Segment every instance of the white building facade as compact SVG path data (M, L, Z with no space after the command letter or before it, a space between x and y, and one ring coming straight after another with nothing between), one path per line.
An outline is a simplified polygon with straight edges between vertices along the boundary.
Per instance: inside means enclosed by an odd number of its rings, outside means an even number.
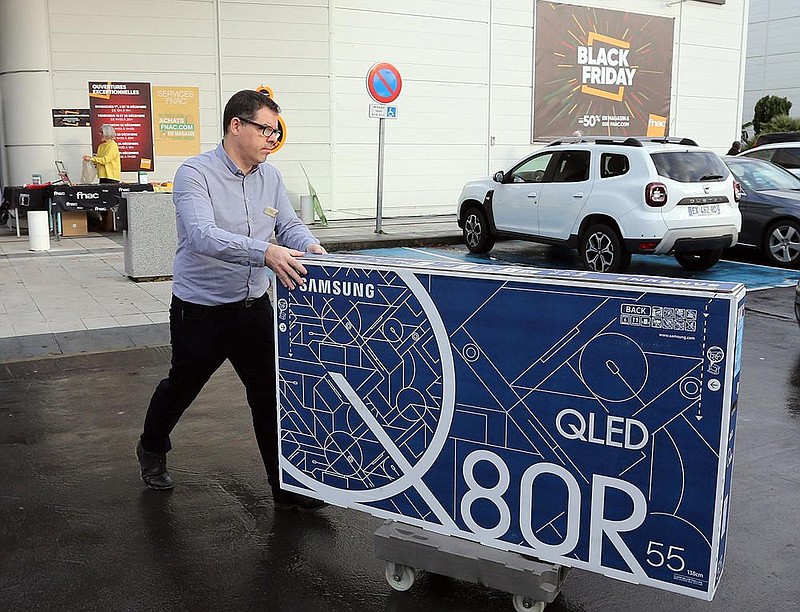
M743 109L744 122L752 120L756 102L764 96L773 95L789 99L792 103L791 116L800 115L800 41L800 2L793 0L750 0L749 26L747 44L745 90Z
M199 87L201 151L214 147L220 140L222 107L233 92L267 85L281 106L287 130L285 145L269 159L283 172L293 203L308 190L301 161L330 219L375 216L379 120L368 117L367 71L377 62L391 62L402 74L402 91L396 102L398 119L386 121L384 216L452 213L463 182L501 169L541 144L532 144L533 117L536 105L534 59L536 13L545 3L540 0L293 0L118 0L102 3L86 0L0 0L0 137L3 184L26 184L34 172L55 181L54 160L64 160L74 175L80 174L81 155L92 151L89 127L53 127L52 109L88 107L88 82L147 82L155 86ZM744 95L745 47L749 6L771 4L766 0L572 0L572 5L671 18L674 22L668 134L690 137L723 153L738 135ZM183 157L156 155L151 180L171 180ZM123 180L136 181L136 174L123 174Z

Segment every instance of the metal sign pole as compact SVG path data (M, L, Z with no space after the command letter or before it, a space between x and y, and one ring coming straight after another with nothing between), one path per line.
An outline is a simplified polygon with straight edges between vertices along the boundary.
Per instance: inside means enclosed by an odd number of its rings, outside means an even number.
M376 226L375 233L380 234L384 233L382 229L383 186L384 162L384 144L385 118L379 118L378 163L377 186L377 203Z
M379 105L370 105L369 113L370 117L379 118L379 139L378 162L376 223L375 233L382 234L383 183L384 165L384 143L385 127L384 122L387 117L394 119L397 115L397 107L386 107L385 104L394 101L398 96L402 87L402 79L398 70L390 64L383 62L372 65L367 74L366 83L368 93Z

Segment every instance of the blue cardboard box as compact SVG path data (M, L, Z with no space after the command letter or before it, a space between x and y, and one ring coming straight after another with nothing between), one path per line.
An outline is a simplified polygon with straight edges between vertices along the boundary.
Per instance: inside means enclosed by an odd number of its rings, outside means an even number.
M349 256L305 257L306 285L293 291L275 288L281 477L284 488L346 507L553 562L708 600L714 596L724 563L742 341L745 289L738 284L470 264Z

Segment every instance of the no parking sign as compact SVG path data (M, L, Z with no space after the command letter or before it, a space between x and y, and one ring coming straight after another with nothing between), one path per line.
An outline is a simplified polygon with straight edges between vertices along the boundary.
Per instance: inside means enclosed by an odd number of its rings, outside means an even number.
M368 72L366 80L367 89L371 97L377 102L385 104L394 101L399 95L402 88L402 79L398 70L392 64L381 62L373 65Z

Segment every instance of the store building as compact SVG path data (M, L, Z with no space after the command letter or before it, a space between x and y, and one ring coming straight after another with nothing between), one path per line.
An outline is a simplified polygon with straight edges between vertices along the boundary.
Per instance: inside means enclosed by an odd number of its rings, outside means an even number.
M499 169L554 136L635 132L687 136L723 152L740 131L744 85L744 49L750 0L575 0L569 3L540 0L410 0L401 3L382 0L200 0L91 2L87 0L0 0L0 92L2 175L4 184L28 183L33 172L55 181L55 160L65 161L73 178L80 175L81 157L92 150L92 128L80 122L105 92L96 91L90 104L90 84L148 86L153 106L139 124L155 141L149 180L169 180L191 150L209 150L220 140L222 107L231 94L243 88L267 87L281 106L286 130L284 146L270 158L282 171L294 203L308 190L304 169L330 218L375 216L379 119L370 118L366 78L373 63L389 62L403 77L396 118L385 120L384 216L451 213L463 182ZM192 111L173 118L159 104L187 100ZM122 180L136 181L136 173L126 172Z

